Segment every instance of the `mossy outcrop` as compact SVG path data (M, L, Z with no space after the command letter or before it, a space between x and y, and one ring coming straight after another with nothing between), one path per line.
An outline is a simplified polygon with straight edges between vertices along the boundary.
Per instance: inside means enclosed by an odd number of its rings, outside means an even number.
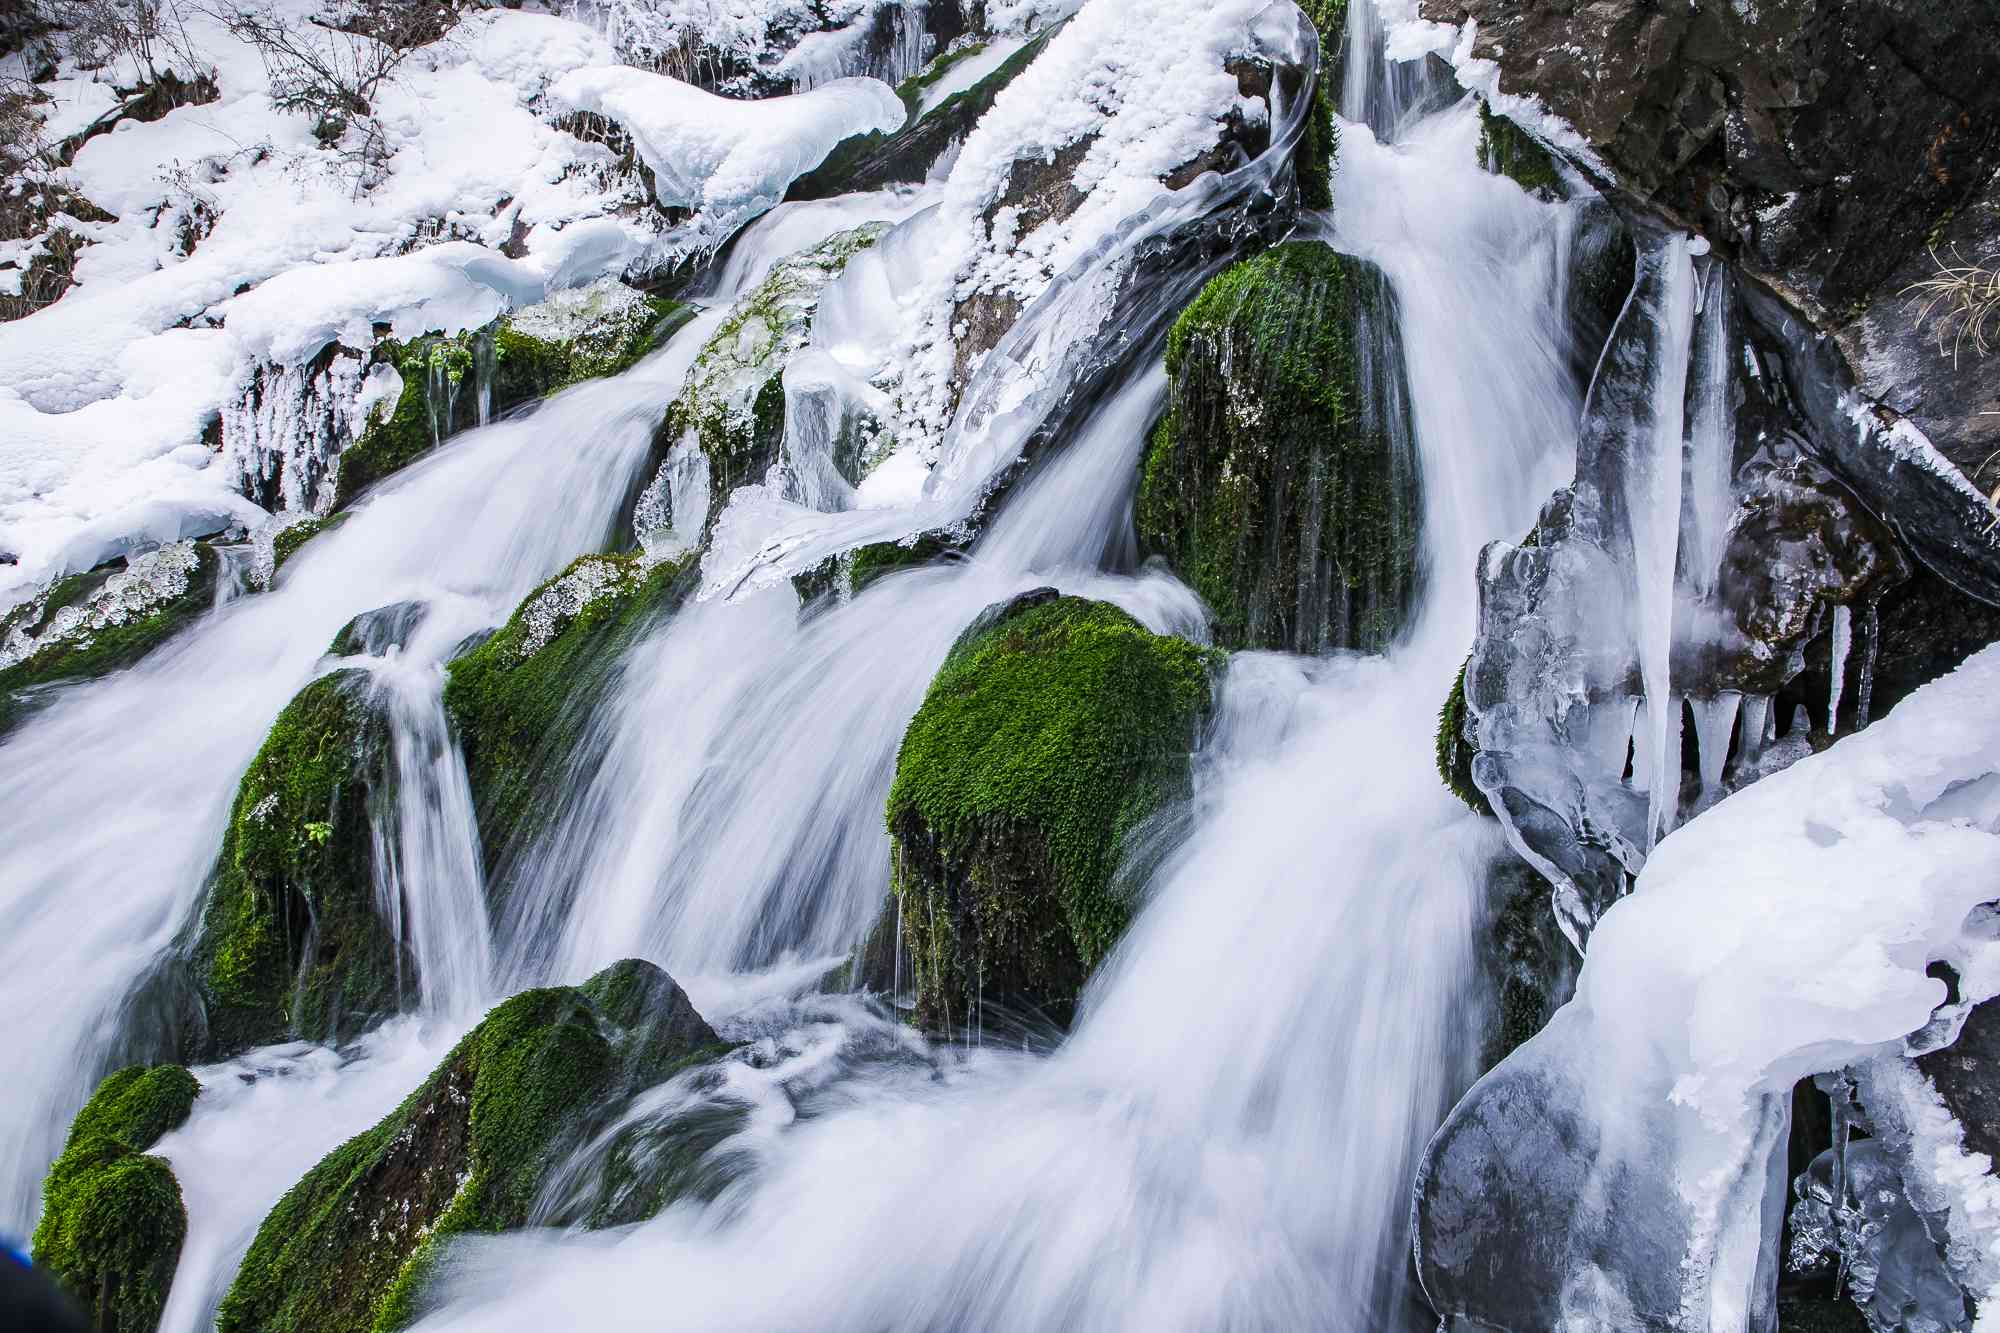
M1144 822L1186 792L1192 748L1211 706L1210 677L1214 654L1178 638L1156 635L1114 606L1038 589L983 612L953 648L903 739L886 814L894 845L894 892L916 990L915 1020L926 1029L951 1032L971 1025L975 1007L1032 1008L1065 1021L1088 976L1124 930L1131 907L1113 880L1129 841Z
M786 364L806 344L821 293L857 253L873 245L889 229L886 223L872 223L837 234L815 247L780 261L759 286L739 300L696 358L683 391L669 409L662 433L672 440L693 431L710 468L710 490L717 513L730 489L761 479L778 456L785 425L785 396L782 378Z
M346 518L347 514L336 514L324 517L306 517L291 523L276 533L272 539L271 575L275 576L276 572L311 539L323 532L339 526Z
M1315 242L1288 242L1219 273L1175 322L1168 339L1169 405L1146 450L1135 514L1143 550L1163 556L1208 605L1223 645L1314 652L1340 647L1372 651L1387 647L1403 626L1417 582L1420 519L1416 467L1409 450L1400 360L1393 352L1394 319L1386 284L1374 267Z
M21 709L20 692L59 681L91 679L135 663L213 605L220 559L210 544L181 540L114 564L59 579L36 597L0 615L0 734L9 728Z
M217 1314L218 1333L326 1333L399 1328L412 1319L442 1244L452 1236L525 1226L552 1170L633 1093L726 1049L670 977L648 963L628 959L582 985L525 991L496 1007L395 1111L321 1160L278 1202L261 1226Z
M793 577L792 582L802 601L809 604L830 594L840 601L858 594L886 575L956 557L964 546L964 539L944 530L930 530L904 542L874 542L826 560Z
M312 682L287 705L240 783L193 949L194 975L207 1019L203 1054L217 1056L295 1034L317 1039L348 1036L395 1009L408 976L407 962L375 910L373 813L394 798L393 760L385 720L372 702L367 673L347 669Z
M641 555L583 557L529 595L500 630L450 664L443 700L459 734L489 861L540 826L548 812L549 784L567 780L563 769L581 737L590 709L629 645L687 593L692 568L690 561L651 564Z
M1491 816L1493 812L1487 799L1472 779L1472 761L1477 752L1477 747L1471 735L1464 686L1464 667L1460 668L1440 712L1435 740L1436 764L1440 777L1447 788L1477 814Z
M1496 113L1482 100L1479 105L1481 130L1477 151L1480 164L1487 171L1510 178L1530 193L1544 199L1561 199L1567 193L1554 158L1549 151L1512 120Z
M1344 42L1348 0L1307 0L1300 6L1318 33L1320 57L1318 75L1304 131L1296 151L1295 166L1301 206L1314 210L1332 207L1331 175L1339 141L1333 118L1338 102L1341 83L1341 54Z
M343 507L368 486L408 466L455 432L477 423L476 386L483 375L488 380L490 411L495 417L586 380L621 373L658 346L695 312L692 308L663 298L641 295L615 283L601 283L556 296L503 318L489 328L450 335L427 334L404 343L388 339L376 344L373 361L394 366L403 386L386 414L370 422L339 456L334 508Z
M165 1160L144 1151L187 1119L200 1086L181 1066L126 1067L106 1077L73 1122L63 1150L43 1182L44 1211L33 1240L34 1260L76 1299L102 1333L150 1333L157 1328L187 1229L187 1215L173 1170Z

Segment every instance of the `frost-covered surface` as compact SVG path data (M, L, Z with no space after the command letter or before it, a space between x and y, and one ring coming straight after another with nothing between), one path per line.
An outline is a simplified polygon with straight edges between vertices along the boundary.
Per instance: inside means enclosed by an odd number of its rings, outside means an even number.
M1725 799L1659 842L1630 894L1599 920L1572 1000L1549 1026L1481 1081L1438 1137L1448 1159L1430 1172L1463 1170L1475 1143L1462 1126L1503 1114L1524 1138L1563 1125L1563 1146L1498 1187L1485 1205L1492 1219L1531 1217L1558 1236L1535 1251L1565 1265L1558 1273L1523 1272L1519 1279L1619 1327L1619 1300L1668 1286L1701 1327L1736 1327L1768 1294L1756 1278L1759 1256L1774 1251L1777 1219L1763 1201L1783 1158L1786 1106L1799 1078L1902 1051L1905 1037L1925 1029L1948 992L1926 969L1940 959L1957 973L1961 998L1971 1004L2000 993L2000 944L1980 908L2000 880L2000 645L1908 697L1882 721ZM1608 1201L1638 1186L1658 1213L1643 1236L1620 1223ZM1476 1233L1453 1238L1456 1256L1431 1260L1465 1270L1488 1241ZM1933 1151L1932 1159L1963 1193L1969 1172ZM1985 1185L1967 1211L1986 1212Z
M78 649L89 647L93 634L146 617L187 593L200 561L193 541L180 541L131 558L126 568L113 574L85 600L57 610L38 633L30 634L16 625L0 643L0 670L14 665L59 644ZM39 598L18 619L21 624L41 621Z
M1966 1150L1963 1127L1946 1106L1931 1082L1913 1062L1890 1054L1861 1064L1853 1072L1857 1093L1868 1114L1870 1131L1894 1159L1910 1204L1921 1213L1944 1220L1944 1252L1954 1276L1967 1289L1979 1295L1982 1309L1993 1309L1987 1320L2000 1316L2000 1222L2000 1182L1987 1155Z
M782 160L818 161L807 146L777 144L775 125L835 138L843 98L877 122L894 98L885 87L834 89L801 109L767 101L750 118L708 122L698 137L715 162L682 170L729 204L682 238L608 149L555 127L571 107L549 96L550 84L577 70L616 71L616 50L593 26L542 13L472 10L442 40L412 53L372 100L388 151L366 180L349 158L357 131L328 151L313 138L311 117L275 111L262 58L196 7L185 6L190 44L219 86L217 101L177 108L153 123L126 122L87 141L59 180L115 220L64 223L85 239L71 291L49 307L0 328L0 548L19 562L0 566L0 607L64 572L91 567L128 546L259 522L263 512L239 495L243 458L217 459L212 432L224 405L240 402L257 376L279 376L333 340L363 352L381 323L400 336L475 327L551 292L611 274L646 270L693 244L711 244L783 191ZM86 125L109 106L108 80L133 81L130 72L64 69L47 91L45 134ZM284 0L280 10L307 41L345 41L312 24L313 0ZM213 227L185 246L183 224L198 216ZM304 399L335 386L299 383L287 396Z
M522 612L524 631L518 646L518 656L522 661L540 651L595 601L628 593L642 581L646 571L642 561L612 558L587 558L580 560L531 599Z
M691 210L692 215L677 229L675 245L685 251L714 247L746 221L778 203L792 180L819 165L840 141L855 134L896 131L908 113L889 85L870 78L844 78L793 96L745 102L720 97L674 78L625 66L602 66L573 71L554 84L550 94L565 106L615 119L629 134L651 174L654 199L661 207Z
M700 79L703 85L734 96L755 95L776 80L803 89L845 75L871 73L895 82L915 72L924 57L921 3L879 0L565 0L561 12L598 27L627 63ZM871 36L883 21L896 26L886 67L864 70Z

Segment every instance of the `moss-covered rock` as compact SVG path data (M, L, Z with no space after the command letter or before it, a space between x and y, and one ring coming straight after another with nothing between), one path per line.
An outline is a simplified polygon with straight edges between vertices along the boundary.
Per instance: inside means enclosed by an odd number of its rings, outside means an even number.
M1164 556L1214 613L1218 641L1228 646L1315 652L1337 647L1379 651L1401 630L1415 591L1420 517L1415 461L1409 454L1400 361L1389 352L1393 318L1387 286L1374 267L1314 242L1290 242L1228 268L1210 282L1169 331L1170 403L1147 448L1135 515L1143 549Z
M1482 99L1479 106L1481 132L1477 149L1480 164L1486 171L1509 177L1529 192L1545 199L1560 199L1566 193L1559 170L1550 152L1511 120L1495 113Z
M203 1053L215 1056L296 1034L318 1039L346 1036L396 1009L410 969L375 908L373 814L394 800L393 758L384 719L371 699L367 673L349 670L322 677L303 689L282 712L239 785L193 950L193 967L208 1022Z
M187 1118L200 1087L184 1067L163 1065L121 1069L105 1079L73 1122L62 1153L50 1169L43 1186L44 1210L33 1240L34 1259L86 1309L97 1329L110 1333L150 1333L157 1328L187 1229L187 1217L177 1182L167 1161L143 1152Z
M586 555L526 597L502 629L450 664L443 700L459 734L489 862L498 858L510 843L530 835L547 815L554 783L561 783L590 711L627 647L689 591L692 561L649 564L643 556Z
M1036 1008L1065 1020L1088 975L1122 933L1130 905L1114 886L1114 873L1135 829L1186 791L1192 746L1211 706L1212 653L1180 639L1154 635L1118 608L1039 589L987 610L955 644L903 739L885 816L894 842L895 889L916 990L916 1022L947 1032L968 1025L973 1005Z
M486 329L445 336L430 333L403 343L387 339L375 345L374 360L395 366L403 387L387 414L369 423L339 458L334 508L345 506L364 488L408 466L455 432L477 423L476 386L483 369L490 382L490 410L495 417L580 382L622 372L658 346L694 313L691 306L638 293L613 281L556 294L544 302L509 315Z
M1517 1047L1541 1030L1573 993L1579 959L1558 927L1549 883L1524 861L1507 851L1489 867L1486 877L1486 911L1479 954L1494 1007L1481 1044L1481 1071L1491 1069Z
M777 457L783 434L786 401L781 377L787 363L806 343L821 293L855 254L873 245L889 229L886 223L872 223L836 235L817 246L779 262L760 285L739 300L697 356L682 393L669 408L663 432L671 439L693 430L709 465L713 509L718 512L730 489L760 479Z
M552 1170L636 1090L659 1082L688 1064L719 1056L725 1049L676 984L651 964L627 960L581 986L530 990L496 1007L393 1113L329 1154L289 1191L264 1220L217 1315L219 1333L344 1333L358 1329L394 1330L412 1320L442 1243L452 1236L525 1226Z
M220 558L207 543L182 540L85 573L63 577L34 598L0 615L0 733L4 733L18 714L20 692L59 681L95 678L136 662L213 605Z

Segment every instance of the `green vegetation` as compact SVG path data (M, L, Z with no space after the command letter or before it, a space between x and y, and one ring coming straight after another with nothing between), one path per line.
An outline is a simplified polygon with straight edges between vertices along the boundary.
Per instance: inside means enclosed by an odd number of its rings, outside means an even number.
M261 1226L217 1315L219 1333L314 1333L403 1327L419 1313L422 1289L448 1237L524 1226L552 1170L633 1091L662 1081L682 1067L718 1057L725 1049L667 975L646 963L627 960L581 986L530 990L502 1003L459 1043L421 1087L380 1123L332 1151L284 1196Z
M1318 79L1295 161L1302 207L1322 210L1332 206L1331 177L1332 165L1338 151L1338 137L1333 118L1340 85L1341 59L1348 0L1307 0L1301 7L1319 35L1320 59Z
M58 580L42 594L0 616L0 654L26 649L24 656L0 668L0 735L5 733L19 714L18 692L60 681L93 679L138 661L212 606L219 559L212 546L182 541L145 554L124 565L109 565Z
M338 526L345 521L347 514L337 514L325 517L309 517L293 523L278 532L273 539L273 576L294 553L308 541L322 532Z
M1452 687L1440 712L1435 742L1437 769L1446 787L1478 815L1493 816L1490 804L1471 777L1471 763L1478 749L1468 736L1467 704L1465 694L1465 672L1470 666L1470 658L1455 676Z
M369 700L366 673L350 670L323 677L304 688L281 713L239 787L194 948L194 968L209 1020L206 1054L219 1055L297 1034L315 1038L345 1036L396 1008L399 990L399 953L374 908L372 809L394 797L386 728Z
M968 1023L973 1002L1030 1003L1065 1018L1089 973L1124 930L1130 906L1112 881L1130 833L1186 791L1190 750L1210 707L1209 673L1218 655L1176 638L1154 635L1116 607L1041 590L987 611L954 646L903 739L886 814L895 845L895 891L901 902L905 947L917 977L917 1023L937 1031Z
M1561 176L1549 151L1511 120L1494 113L1482 99L1479 108L1481 131L1478 150L1480 164L1486 171L1509 177L1529 192L1548 199L1562 198L1565 192Z
M1337 646L1380 651L1400 632L1415 590L1420 520L1415 462L1407 456L1400 387L1379 382L1401 377L1400 363L1386 357L1370 400L1360 366L1368 324L1390 321L1388 289L1375 268L1315 242L1289 242L1231 267L1213 278L1173 325L1168 339L1169 406L1148 444L1137 502L1137 527L1144 552L1162 555L1208 604L1223 645L1316 652Z
M678 604L692 577L691 561L648 566L641 555L583 557L526 598L501 630L450 664L444 700L459 732L489 860L499 855L507 842L528 836L548 814L549 793L568 779L567 766L580 738L591 706L628 648L646 628Z
M179 1065L122 1068L105 1079L73 1122L63 1151L51 1168L43 1187L44 1211L33 1240L34 1259L81 1303L98 1329L114 1333L150 1333L157 1328L187 1229L186 1213L172 1169L163 1158L142 1155L160 1137L186 1120L200 1087Z
M861 546L841 556L831 557L792 579L803 603L809 603L831 591L846 596L857 594L888 574L933 563L960 550L963 539L954 539L942 530L925 531L909 542L880 542Z
M447 433L475 422L473 378L483 339L490 338L492 358L491 408L495 416L588 379L621 373L657 347L695 312L690 306L647 295L624 314L612 312L590 321L591 311L563 312L577 331L549 337L561 324L542 317L538 306L505 318L487 330L448 335L427 334L403 344L389 339L377 344L376 359L396 365L404 386L388 416L372 422L340 457L335 508L346 506L361 490L417 460L440 442L434 431ZM434 376L445 397L456 398L448 426L433 427L434 406L442 423L447 405L432 402Z

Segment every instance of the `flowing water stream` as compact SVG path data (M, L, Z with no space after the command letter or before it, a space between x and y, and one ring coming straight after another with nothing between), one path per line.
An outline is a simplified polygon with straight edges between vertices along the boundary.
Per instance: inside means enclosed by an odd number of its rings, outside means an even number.
M1472 945L1499 836L1440 788L1430 757L1436 710L1473 637L1473 565L1483 542L1525 532L1541 499L1571 472L1578 406L1559 273L1573 214L1477 167L1475 109L1434 103L1412 71L1379 66L1345 95L1335 209L1300 229L1381 266L1395 294L1423 498L1425 593L1409 632L1386 657L1235 654L1196 758L1195 795L1134 876L1144 907L1092 984L1066 1041L965 1030L963 1045L925 1045L866 997L799 994L858 945L882 905L890 858L881 814L902 732L958 632L986 605L1040 584L1119 603L1155 630L1202 635L1199 602L1166 572L1132 568L1129 512L1141 447L1166 393L1156 355L1121 370L1023 481L964 560L891 575L807 619L782 579L690 603L631 650L590 723L587 756L545 833L510 859L491 924L465 778L438 696L448 652L577 554L602 548L650 452L651 429L724 307L777 259L868 215L907 218L921 196L781 209L739 241L706 313L639 369L453 441L295 556L271 593L237 599L142 666L61 699L8 741L0 798L21 831L0 850L0 992L12 1013L0 1057L31 1096L0 1118L0 1224L23 1227L63 1126L132 1028L125 998L186 925L219 840L233 786L279 708L318 669L326 640L356 613L410 598L432 606L410 641L363 661L389 702L402 789L381 891L415 960L423 1003L342 1051L297 1042L206 1069L194 1117L158 1145L182 1180L192 1224L164 1328L201 1328L268 1205L320 1155L394 1106L495 997L639 955L666 966L724 1035L752 1043L715 1092L740 1115L720 1195L611 1234L542 1229L457 1247L427 1328L929 1329L1398 1327L1408 1322L1407 1193L1417 1151L1473 1074L1479 1025ZM676 1084L630 1113L668 1116L691 1095ZM1355 4L1350 43L1374 42L1370 5ZM587 1149L558 1184L571 1189L592 1172ZM1081 280L1045 299L1097 299Z

